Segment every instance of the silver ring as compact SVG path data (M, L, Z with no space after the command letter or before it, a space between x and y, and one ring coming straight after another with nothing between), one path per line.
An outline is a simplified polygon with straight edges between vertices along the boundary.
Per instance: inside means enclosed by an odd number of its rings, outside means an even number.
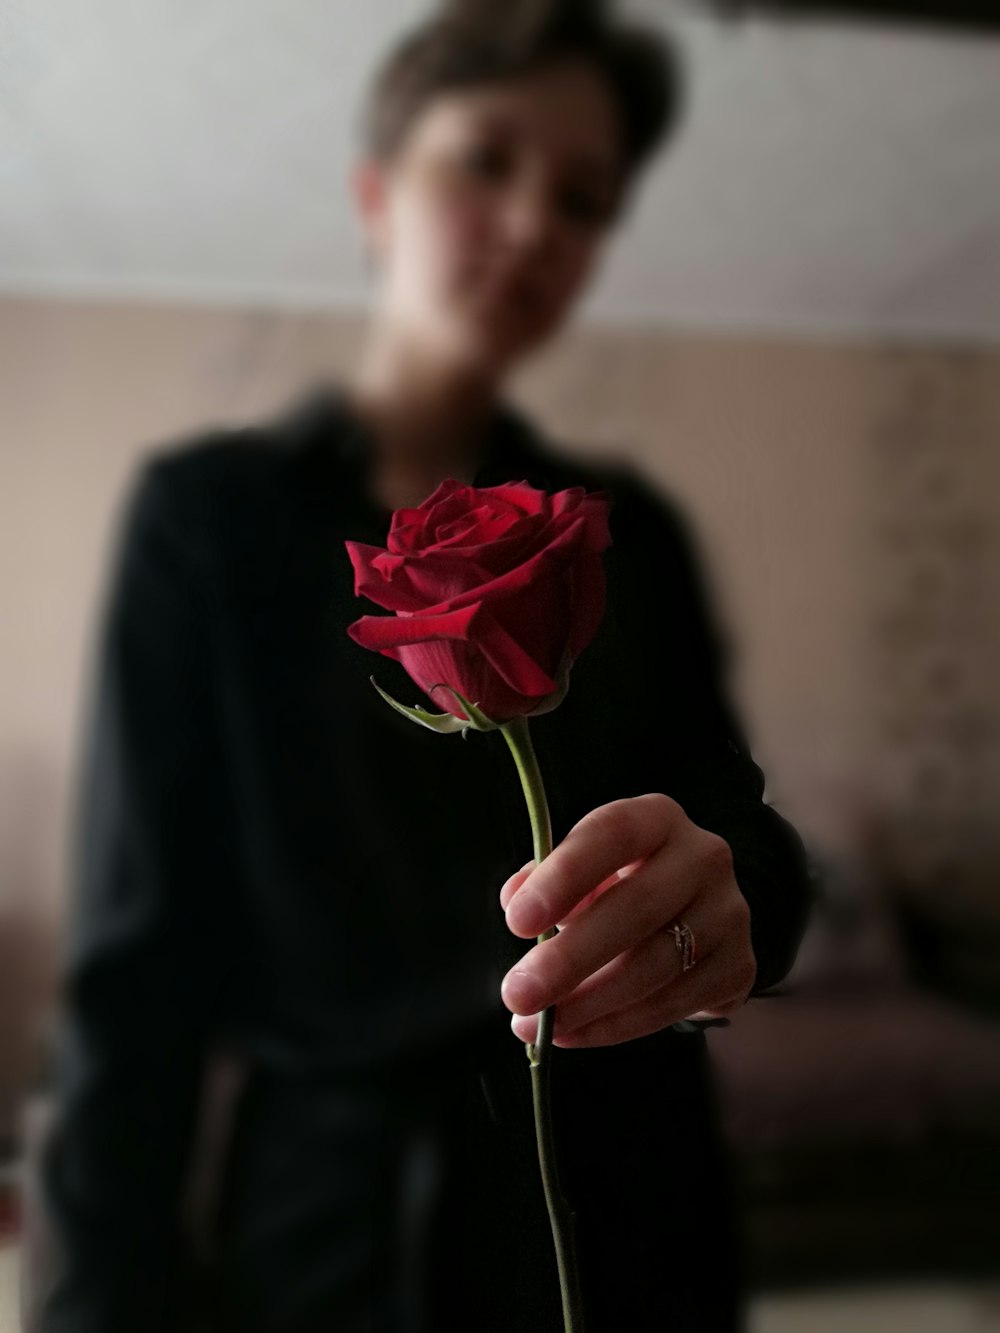
M690 927L682 920L678 919L676 922L672 922L663 928L667 932L672 933L677 951L681 957L682 972L686 971L693 967L697 959L697 948L694 934Z

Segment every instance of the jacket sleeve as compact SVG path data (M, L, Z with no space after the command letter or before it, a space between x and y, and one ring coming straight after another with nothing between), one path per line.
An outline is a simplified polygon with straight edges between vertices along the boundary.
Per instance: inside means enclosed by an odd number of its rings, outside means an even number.
M218 904L228 871L220 816L219 761L211 702L207 620L191 534L176 512L161 460L153 458L138 469L126 506L98 628L89 714L78 781L69 919L53 1076L54 1120L42 1157L40 1195L53 1237L57 1262L41 1303L41 1333L155 1333L176 1324L184 1256L179 1218L184 1173L194 1132L206 1043L226 968Z
M663 745L669 794L673 795L693 822L722 836L730 845L737 882L751 910L751 935L757 970L752 997L782 982L791 969L812 911L814 884L809 853L795 827L764 799L765 775L753 758L747 736L731 698L729 674L735 655L732 643L720 625L694 532L677 502L656 492L634 469L628 471L616 497L614 528L615 556L624 572L622 598L639 636L654 654L649 679L659 681L656 693L641 700L657 744Z

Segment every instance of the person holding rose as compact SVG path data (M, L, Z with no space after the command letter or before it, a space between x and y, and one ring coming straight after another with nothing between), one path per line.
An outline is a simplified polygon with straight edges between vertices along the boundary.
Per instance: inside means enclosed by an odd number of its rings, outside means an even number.
M563 1185L574 1206L588 1333L736 1333L745 1318L739 1228L701 1024L727 1017L789 971L806 923L810 889L805 848L793 827L763 800L764 781L728 695L726 646L700 573L695 539L679 508L619 459L585 464L555 446L505 396L510 373L566 324L655 151L677 131L683 107L683 63L669 39L626 23L598 0L466 1L440 7L389 53L372 85L353 191L378 285L354 373L320 386L289 412L247 428L216 428L156 450L134 477L102 625L94 710L83 771L77 887L57 1069L58 1111L43 1162L43 1192L61 1255L40 1319L41 1333L146 1333L201 1327L227 1333L552 1333L562 1328L550 1232L538 1176L526 1053L542 1009L556 1004L551 1088ZM446 481L459 493L526 482L551 496L576 486L610 495L605 606L557 706L531 719L556 837L552 854L534 864L522 797L498 730L443 740L386 708L369 681L408 701L416 689L400 661L367 653L345 632L361 612L345 541L382 547L394 512L418 507ZM247 1074L224 1159L206 1274L195 1265L181 1212L208 1060L220 1047L238 1053Z

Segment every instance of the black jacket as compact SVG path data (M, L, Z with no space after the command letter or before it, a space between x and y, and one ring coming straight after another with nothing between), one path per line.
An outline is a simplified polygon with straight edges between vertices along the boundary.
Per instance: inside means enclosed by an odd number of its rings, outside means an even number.
M82 766L73 908L56 1079L60 1113L44 1162L44 1195L64 1248L60 1279L47 1305L43 1333L156 1333L178 1319L176 1274L183 1257L176 1214L206 1057L224 1042L271 1076L352 1079L413 1064L500 1021L521 1071L498 1097L529 1095L524 1055L498 997L501 976L532 943L507 932L497 894L504 879L531 855L530 827L513 764L500 732L439 736L402 718L377 695L369 676L400 701L430 706L397 662L358 647L345 632L348 622L379 609L355 595L345 538L384 544L389 518L365 490L366 439L332 386L321 386L288 411L253 427L211 429L152 451L134 477L101 624L93 688L95 706ZM578 484L613 491L607 611L596 638L576 663L565 702L530 726L548 792L556 841L589 809L615 798L659 789L677 798L692 819L730 841L738 883L751 905L758 993L789 971L806 921L810 882L801 838L762 798L764 781L726 694L727 649L701 579L692 534L677 504L651 490L633 469L612 460L586 465L553 450L516 410L501 408L477 485L525 479L551 491ZM668 1030L618 1048L557 1054L577 1069L704 1048L704 1035Z

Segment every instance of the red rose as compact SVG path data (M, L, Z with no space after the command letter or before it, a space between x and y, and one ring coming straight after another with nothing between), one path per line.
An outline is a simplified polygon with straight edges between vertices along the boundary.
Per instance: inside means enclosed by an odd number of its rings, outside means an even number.
M394 511L385 549L352 541L345 542L355 570L355 592L396 613L392 616L364 616L347 627L355 642L398 660L426 695L459 718L467 716L442 686L452 686L491 719L500 724L516 716L550 711L565 695L570 667L595 634L605 610L606 584L601 552L611 544L608 522L611 496L576 486L551 495L525 481L478 489L447 478L418 507Z

